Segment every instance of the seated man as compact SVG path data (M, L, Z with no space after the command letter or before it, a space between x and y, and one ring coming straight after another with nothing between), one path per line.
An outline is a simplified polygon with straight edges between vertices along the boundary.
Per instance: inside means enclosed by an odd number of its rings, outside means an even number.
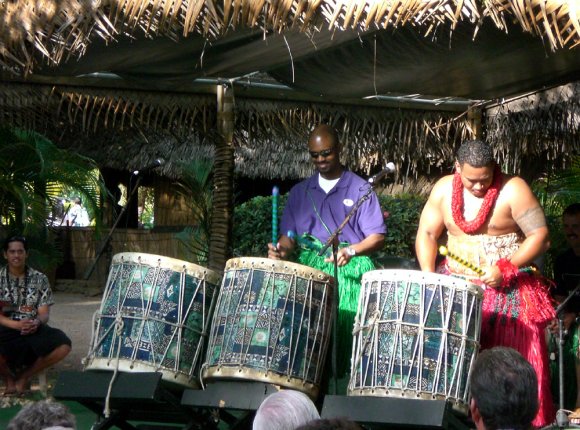
M501 429L524 430L530 429L532 421L536 415L539 406L537 376L535 371L529 362L525 360L521 354L512 348L504 347L495 347L481 352L474 365L470 377L472 398L470 405L471 415L477 430L494 430Z
M53 303L52 294L47 277L43 274L27 266L26 262L28 249L25 237L14 236L4 242L4 257L7 261L7 266L0 269L0 302L4 303L0 316L0 374L6 381L5 395L23 394L28 387L30 378L44 369L64 359L71 350L71 341L62 331L48 326L50 307Z

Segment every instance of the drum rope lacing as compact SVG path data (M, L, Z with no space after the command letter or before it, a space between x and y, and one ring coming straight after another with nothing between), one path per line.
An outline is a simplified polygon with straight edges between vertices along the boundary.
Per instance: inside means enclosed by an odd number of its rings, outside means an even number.
M105 404L103 413L105 418L109 418L111 413L110 406L110 399L112 388L117 376L119 367L119 360L121 345L121 337L123 330L124 323L122 317L121 313L117 313L115 320L115 334L119 340L117 344L116 359L115 369L107 390L107 394L105 400Z

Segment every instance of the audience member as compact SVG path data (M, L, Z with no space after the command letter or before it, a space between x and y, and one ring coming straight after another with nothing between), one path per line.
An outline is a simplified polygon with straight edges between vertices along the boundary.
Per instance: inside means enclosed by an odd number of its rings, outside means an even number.
M24 406L14 418L10 421L6 430L76 430L76 422L75 418L65 405L51 400L43 400L36 402L30 403Z
M347 418L333 418L331 419L319 419L311 421L297 428L297 430L360 430L363 428L355 422Z
M564 364L563 369L565 382L563 405L566 410L577 409L570 417L576 419L580 418L580 387L579 329L576 319L580 314L580 292L577 292L567 301L559 316L563 321L564 334L563 355ZM552 293L557 303L562 303L576 287L580 282L580 203L574 203L565 208L562 214L562 225L568 247L563 253L559 254L554 263L554 278L556 286ZM559 387L558 332L558 321L554 320L550 327L552 334L549 345L551 353L552 387L555 402L559 405Z
M75 197L72 201L72 204L69 208L64 220L65 225L73 227L84 227L90 225L90 220L88 214L86 210L82 205L82 201L79 197Z
M48 279L44 274L27 266L28 248L26 238L14 235L6 240L3 248L7 266L0 268L0 301L3 307L0 313L0 376L4 378L6 385L4 395L21 395L25 393L31 377L46 368L64 359L71 350L71 341L62 331L47 325L50 315L50 307L54 302Z
M253 421L253 430L293 430L310 421L321 418L319 413L311 399L305 394L301 392L292 390L282 390L268 396L262 403L257 411Z
M514 349L506 347L494 347L480 353L471 372L471 393L472 397L470 405L471 415L477 430L497 430L501 429L522 430L529 429L539 407L537 375L530 363L524 359L522 355Z

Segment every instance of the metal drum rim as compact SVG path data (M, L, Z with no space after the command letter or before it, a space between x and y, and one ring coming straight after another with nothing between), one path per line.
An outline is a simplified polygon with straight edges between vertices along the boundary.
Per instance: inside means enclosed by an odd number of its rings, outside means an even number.
M404 390L395 388L379 387L373 388L358 388L360 389L350 388L347 389L347 396L357 397L362 396L384 397L411 399L419 399L427 401L434 400L444 400L448 401L453 409L467 416L468 414L469 408L468 404L456 398L446 396L442 394L432 394L424 391L418 393L412 390ZM405 395L405 391L409 393L409 395ZM385 392L389 390L389 394Z
M117 369L124 372L131 373L158 372L162 374L162 380L169 383L178 385L184 388L189 388L200 389L200 383L192 378L187 373L180 371L176 372L163 367L157 368L141 360L131 360L124 358L107 358L94 356L89 358L87 363L84 367L85 370L104 370L109 371Z
M288 377L275 372L269 369L267 376L264 371L262 371L246 367L226 365L212 365L204 368L202 377L209 379L228 379L254 381L263 382L281 386L288 388L295 389L304 393L313 399L317 399L320 388L311 382L306 381L292 376Z
M460 278L448 275L431 272L426 272L418 270L400 269L378 269L376 270L368 271L363 274L361 281L363 288L366 283L370 281L411 281L418 282L423 279L432 284L442 285L455 288L459 290L467 290L482 299L484 291L482 287L467 280ZM400 274L403 276L392 276L374 277L379 274L386 275ZM452 280L449 282L441 282L446 280Z
M224 271L235 269L253 269L269 271L274 271L278 274L283 274L290 275L295 274L300 277L306 279L311 279L335 286L334 277L320 270L316 269L297 263L285 260L277 260L261 257L237 257L227 260Z
M112 265L117 264L129 263L134 264L143 264L152 267L157 266L161 260L160 267L180 273L184 267L190 275L196 278L200 279L204 278L213 284L220 284L222 276L217 272L197 264L171 257L154 254L135 252L124 252L115 254L112 259Z

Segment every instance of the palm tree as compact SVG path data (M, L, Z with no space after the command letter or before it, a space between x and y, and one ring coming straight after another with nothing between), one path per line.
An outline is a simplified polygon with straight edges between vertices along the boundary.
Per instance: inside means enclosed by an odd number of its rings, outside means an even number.
M57 264L59 254L54 246L47 246L50 241L47 222L51 209L58 202L60 192L64 187L76 190L82 196L86 206L97 212L99 205L99 195L105 192L105 187L98 174L96 164L91 160L78 154L59 149L45 137L33 131L26 131L0 126L0 219L4 235L21 234L25 235L30 239L31 259L37 259L36 264L40 269Z
M550 230L551 247L546 256L545 267L544 271L546 275L551 276L555 257L565 249L567 245L562 228L561 221L561 215L563 211L569 204L573 203L580 202L580 156L574 156L571 161L570 167L566 169L554 172L549 174L545 177L533 183L532 187L540 202L546 215L548 226Z
M176 237L180 242L192 256L194 260L201 264L207 264L208 259L212 209L212 178L213 164L208 160L199 159L186 163L179 164L180 174L180 178L176 185L177 192L182 195L195 220L195 224L187 227L181 232L176 234Z

